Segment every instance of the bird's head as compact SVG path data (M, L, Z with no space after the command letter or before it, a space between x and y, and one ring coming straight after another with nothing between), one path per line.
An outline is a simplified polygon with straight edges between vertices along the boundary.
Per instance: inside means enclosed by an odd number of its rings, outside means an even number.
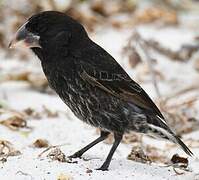
M37 55L43 53L42 51L49 50L53 50L57 46L61 45L65 43L66 45L70 41L74 44L78 45L82 40L82 38L87 38L87 34L82 25L70 17L63 13L54 11L46 11L34 15L27 20L18 30L15 34L9 45L10 48L21 47L31 48Z

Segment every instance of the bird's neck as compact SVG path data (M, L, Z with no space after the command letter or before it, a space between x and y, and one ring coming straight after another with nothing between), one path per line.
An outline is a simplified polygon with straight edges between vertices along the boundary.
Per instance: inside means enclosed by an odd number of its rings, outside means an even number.
M31 49L36 56L38 57L41 62L49 62L49 63L55 58L54 53L54 49L53 51L51 50L50 50L43 48L31 48ZM54 58L51 57L53 57L54 55Z
M45 58L43 57L45 57L44 54L43 50L41 48L33 47L35 48L31 48L31 49L38 58L42 61L44 61Z

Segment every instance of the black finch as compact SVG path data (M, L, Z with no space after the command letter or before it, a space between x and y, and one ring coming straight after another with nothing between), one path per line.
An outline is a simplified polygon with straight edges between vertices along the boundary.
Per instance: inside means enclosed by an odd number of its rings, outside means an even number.
M17 32L9 46L13 47L18 45L22 45L31 49L40 59L43 70L51 88L55 90L58 95L79 119L93 126L101 129L101 136L71 156L71 158L81 157L86 151L98 143L106 139L109 134L113 132L115 140L109 153L105 161L98 170L107 170L111 161L113 155L121 141L123 134L132 131L138 132L146 134L151 134L158 137L169 140L179 145L188 155L193 155L189 149L172 131L168 126L163 116L160 111L147 94L137 83L132 80L124 70L109 53L90 39L83 26L75 20L63 13L52 11L46 11L32 16Z

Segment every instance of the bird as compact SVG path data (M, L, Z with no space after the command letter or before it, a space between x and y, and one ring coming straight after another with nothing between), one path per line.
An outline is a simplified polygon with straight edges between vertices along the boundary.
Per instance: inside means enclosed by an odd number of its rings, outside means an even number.
M40 60L43 71L48 81L49 85L78 118L84 122L92 126L100 129L100 136L83 148L71 155L70 158L80 158L88 150L100 142L104 140L112 133L114 137L114 142L106 159L102 165L97 169L104 171L108 169L114 153L121 141L124 134L131 132L136 132L144 134L149 134L172 142L180 146L184 152L190 156L194 155L191 151L171 129L167 124L166 120L158 108L146 92L142 88L139 84L134 81L111 55L105 50L89 38L88 34L83 26L71 17L62 12L52 11L43 11L32 16L20 27L13 37L9 45L11 49L19 46L25 48L30 48L32 51Z

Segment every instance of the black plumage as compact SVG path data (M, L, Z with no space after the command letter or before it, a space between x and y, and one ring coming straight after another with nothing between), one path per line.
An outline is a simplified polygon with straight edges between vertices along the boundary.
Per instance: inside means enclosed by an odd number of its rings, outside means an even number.
M115 141L105 162L99 169L104 170L108 169L112 156L120 142L124 133L134 131L144 133L151 133L160 137L174 142L180 145L183 150L189 155L193 154L188 148L168 127L164 118L160 111L143 89L137 83L133 81L111 55L90 39L82 25L65 14L53 11L47 11L32 16L24 26L23 31L29 32L29 39L37 36L38 46L30 46L33 52L38 56L41 61L42 67L50 85L78 118L83 121L93 126L101 129L101 133L100 137L70 157L80 157L86 151L97 143L106 139L110 132L114 133Z

